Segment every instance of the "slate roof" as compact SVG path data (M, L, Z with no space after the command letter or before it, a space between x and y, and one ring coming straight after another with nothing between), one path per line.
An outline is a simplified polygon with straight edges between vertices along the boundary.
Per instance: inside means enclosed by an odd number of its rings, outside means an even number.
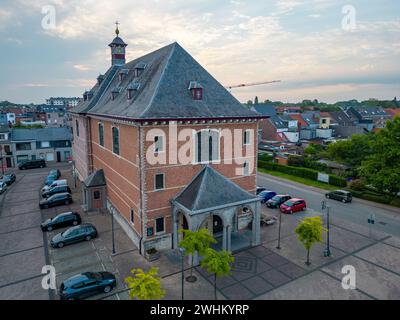
M288 128L288 121L285 120L280 117L275 115L276 116L271 116L268 120L270 121L272 125L278 129Z
M92 187L105 186L106 184L106 180L105 178L103 169L99 169L101 170L98 170L89 175L84 181L84 185L87 187Z
M248 117L263 118L259 114L246 108L235 98L176 42L121 66L113 66L106 72L105 77L101 85L96 84L92 89L94 96L90 101L84 101L70 111L74 113L83 113L131 119L135 120L146 119L150 120L165 119L234 118L244 118ZM190 81L197 81L203 88L203 100L194 100L189 88ZM140 83L140 87L129 101L126 91L128 85L133 82ZM147 65L137 78L133 70L137 64ZM111 90L117 86L122 87L122 92L117 95L113 101L111 97ZM130 69L129 73L120 80L116 73L122 69Z
M379 117L388 117L388 115L382 107L362 106L358 106L353 108L359 113L360 116L364 118Z
M252 107L252 109L260 114L268 116L275 116L277 113L274 105L269 103L260 103L262 104L257 104Z
M21 129L17 128L13 128L11 132L11 136L10 140L13 141L52 141L71 140L72 138L71 131L66 127L55 127L53 128Z
M214 208L222 208L256 201L260 201L256 196L246 191L218 172L210 166L205 166L200 172L192 181L173 201L174 202L178 203L187 209L193 214L204 212Z

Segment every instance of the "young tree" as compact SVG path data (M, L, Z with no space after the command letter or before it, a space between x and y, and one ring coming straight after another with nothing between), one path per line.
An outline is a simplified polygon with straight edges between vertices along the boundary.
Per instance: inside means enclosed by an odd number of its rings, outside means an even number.
M208 272L214 274L214 290L215 300L217 300L217 286L216 284L218 276L226 276L230 274L231 267L231 263L234 263L234 258L231 253L225 250L219 252L211 248L206 249L204 258L201 262L201 266L206 268Z
M385 128L378 132L375 140L371 142L372 154L366 157L366 158L359 170L360 176L364 178L366 182L371 184L382 192L388 191L396 195L400 190L400 117L395 117L393 121L388 121Z
M201 255L205 254L206 251L209 247L211 243L215 243L217 242L213 236L209 232L207 229L201 229L198 231L193 231L185 229L180 230L184 235L184 239L178 244L181 248L185 249L185 255L191 255L191 268L190 277L187 278L188 281L194 282L197 278L193 275L194 259L194 255L196 252Z
M307 251L307 258L306 265L311 265L309 258L310 250L313 245L318 242L323 242L322 233L327 230L323 227L321 217L317 216L315 217L310 217L306 218L296 227L295 231L298 236L299 241L301 242Z
M130 298L132 299L136 298L140 300L157 300L162 299L165 295L165 290L162 289L161 284L161 278L157 277L158 269L153 267L146 273L141 269L132 269L131 272L135 277L130 276L124 279L130 289L129 294Z

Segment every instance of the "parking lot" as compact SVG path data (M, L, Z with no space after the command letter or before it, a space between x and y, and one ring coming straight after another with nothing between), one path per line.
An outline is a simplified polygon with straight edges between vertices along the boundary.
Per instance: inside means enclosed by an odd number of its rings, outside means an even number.
M117 223L114 230L116 254L112 254L111 215L102 212L84 213L81 204L81 186L74 187L69 163L57 166L71 188L74 202L69 205L40 210L38 206L42 184L51 167L16 172L17 180L0 198L0 299L59 299L55 290L43 290L41 283L43 276L41 272L44 265L54 265L56 272L57 287L67 277L86 271L110 271L117 277L117 286L112 293L96 295L90 299L128 299L128 291L123 280L129 275L132 268L148 269L153 266L158 267L167 299L181 299L181 255L176 251L171 250L162 252L160 259L150 263L141 255ZM336 216L331 217L331 257L324 257L325 242L315 245L311 251L311 266L304 265L306 253L293 231L301 219L307 216L322 215L316 210L309 209L292 215L282 215L281 250L277 249L278 223L261 228L261 246L236 252L231 275L217 280L218 299L400 299L400 239L379 230L371 230L367 227ZM60 249L53 249L48 241L63 228L44 234L40 229L40 223L46 219L67 211L77 211L85 222L93 223L98 231L98 238L70 245ZM185 299L210 299L213 295L213 277L197 266L194 272L198 279L195 283L185 282ZM357 272L357 288L353 290L344 290L341 285L342 274L341 270L344 265L353 265ZM269 215L278 216L280 210L267 208L262 204L262 210ZM185 259L185 273L189 272L188 259Z

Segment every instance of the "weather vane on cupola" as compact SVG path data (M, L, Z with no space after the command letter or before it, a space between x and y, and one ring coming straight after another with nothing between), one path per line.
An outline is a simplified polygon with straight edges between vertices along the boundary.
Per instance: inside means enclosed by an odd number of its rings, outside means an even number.
M115 32L118 37L119 35L119 25L120 23L118 21L118 20L115 22L116 28Z

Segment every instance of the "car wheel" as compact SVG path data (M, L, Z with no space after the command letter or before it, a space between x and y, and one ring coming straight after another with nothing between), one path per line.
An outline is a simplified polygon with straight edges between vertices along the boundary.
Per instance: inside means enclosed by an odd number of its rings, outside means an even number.
M49 208L49 204L48 206L47 204L43 206L44 209L48 209Z
M73 221L73 225L75 226L78 225L78 221L74 220L76 221Z
M341 201L344 203L346 203L346 200L344 199Z
M103 290L105 292L103 293L108 293L112 290L111 286L105 286Z
M44 168L43 164L42 166L41 164L40 168Z
M329 199L331 197L327 194L326 193L326 198Z
M61 243L58 243L57 247L59 248L63 248L64 247L64 243L63 242L59 242Z
M293 214L293 211L291 210L287 212L290 214Z
M53 229L50 225L48 228L47 226L47 231L49 231L49 232L53 230Z
M66 200L65 203L67 205L70 203L69 200Z
M86 236L85 240L88 241L89 241L93 238L89 235L87 236Z

